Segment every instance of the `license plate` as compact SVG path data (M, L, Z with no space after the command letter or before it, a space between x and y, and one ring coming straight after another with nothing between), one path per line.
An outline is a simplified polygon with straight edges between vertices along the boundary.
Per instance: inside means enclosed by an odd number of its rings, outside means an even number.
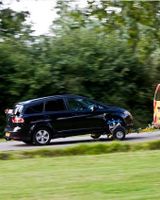
M10 137L10 133L8 132L6 132L5 135L6 137Z

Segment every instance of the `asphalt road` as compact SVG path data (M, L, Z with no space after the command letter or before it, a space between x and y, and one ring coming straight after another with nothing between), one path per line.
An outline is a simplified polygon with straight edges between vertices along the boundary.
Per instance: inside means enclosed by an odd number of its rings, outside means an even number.
M63 138L52 140L50 145L45 146L41 146L27 145L22 142L16 141L10 141L0 142L0 151L4 151L23 150L32 149L45 148L63 148L67 146L70 146L79 144L83 144L100 143L107 143L112 142L112 140L105 137L104 136L102 137L98 140L94 140L88 135L84 136L74 137ZM145 133L132 133L127 135L125 140L120 142L141 142L155 140L160 140L160 131L155 131L157 132Z

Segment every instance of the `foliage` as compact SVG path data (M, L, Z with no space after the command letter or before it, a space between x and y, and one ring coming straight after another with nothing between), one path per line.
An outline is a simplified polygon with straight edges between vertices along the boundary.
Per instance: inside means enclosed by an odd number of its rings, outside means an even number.
M82 9L75 5L75 2L71 0L57 0L57 12L58 16L53 25L52 30L54 32L53 36L32 36L32 31L31 26L26 24L26 19L29 14L28 12L17 12L5 7L0 3L0 90L1 94L0 105L0 119L3 125L5 117L2 111L7 107L13 106L15 102L32 98L60 93L73 93L88 96L97 100L124 107L130 110L134 117L136 126L139 127L145 126L152 121L152 99L155 86L160 81L159 77L160 67L160 33L160 20L159 15L160 5L159 1L150 2L138 1L107 1L99 0L98 4L94 1L89 1L86 7Z

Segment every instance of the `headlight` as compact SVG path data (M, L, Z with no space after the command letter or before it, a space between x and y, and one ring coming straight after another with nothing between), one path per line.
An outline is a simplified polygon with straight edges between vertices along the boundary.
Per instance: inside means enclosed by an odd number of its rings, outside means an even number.
M124 116L125 117L129 116L132 117L132 116L130 112L126 110L126 112L125 110L123 114Z

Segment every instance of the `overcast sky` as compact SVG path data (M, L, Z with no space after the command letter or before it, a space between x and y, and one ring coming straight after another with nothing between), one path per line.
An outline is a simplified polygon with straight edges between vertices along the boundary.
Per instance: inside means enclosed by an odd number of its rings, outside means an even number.
M49 32L49 27L52 23L56 16L55 5L56 7L56 0L22 0L18 1L14 0L4 0L5 4L10 7L14 10L19 11L29 11L31 16L30 15L30 19L27 21L32 21L33 25L33 29L35 29L35 35L46 34ZM87 0L77 0L77 4L81 7L82 7L85 5L85 1Z
M35 29L35 34L38 35L43 34L47 34L49 30L49 26L50 26L53 20L56 16L56 13L54 8L56 4L56 0L22 0L18 1L14 0L6 0L5 3L6 4L14 10L19 11L29 11L31 16L30 15L30 19L28 19L28 21L32 21L33 25L33 29Z

